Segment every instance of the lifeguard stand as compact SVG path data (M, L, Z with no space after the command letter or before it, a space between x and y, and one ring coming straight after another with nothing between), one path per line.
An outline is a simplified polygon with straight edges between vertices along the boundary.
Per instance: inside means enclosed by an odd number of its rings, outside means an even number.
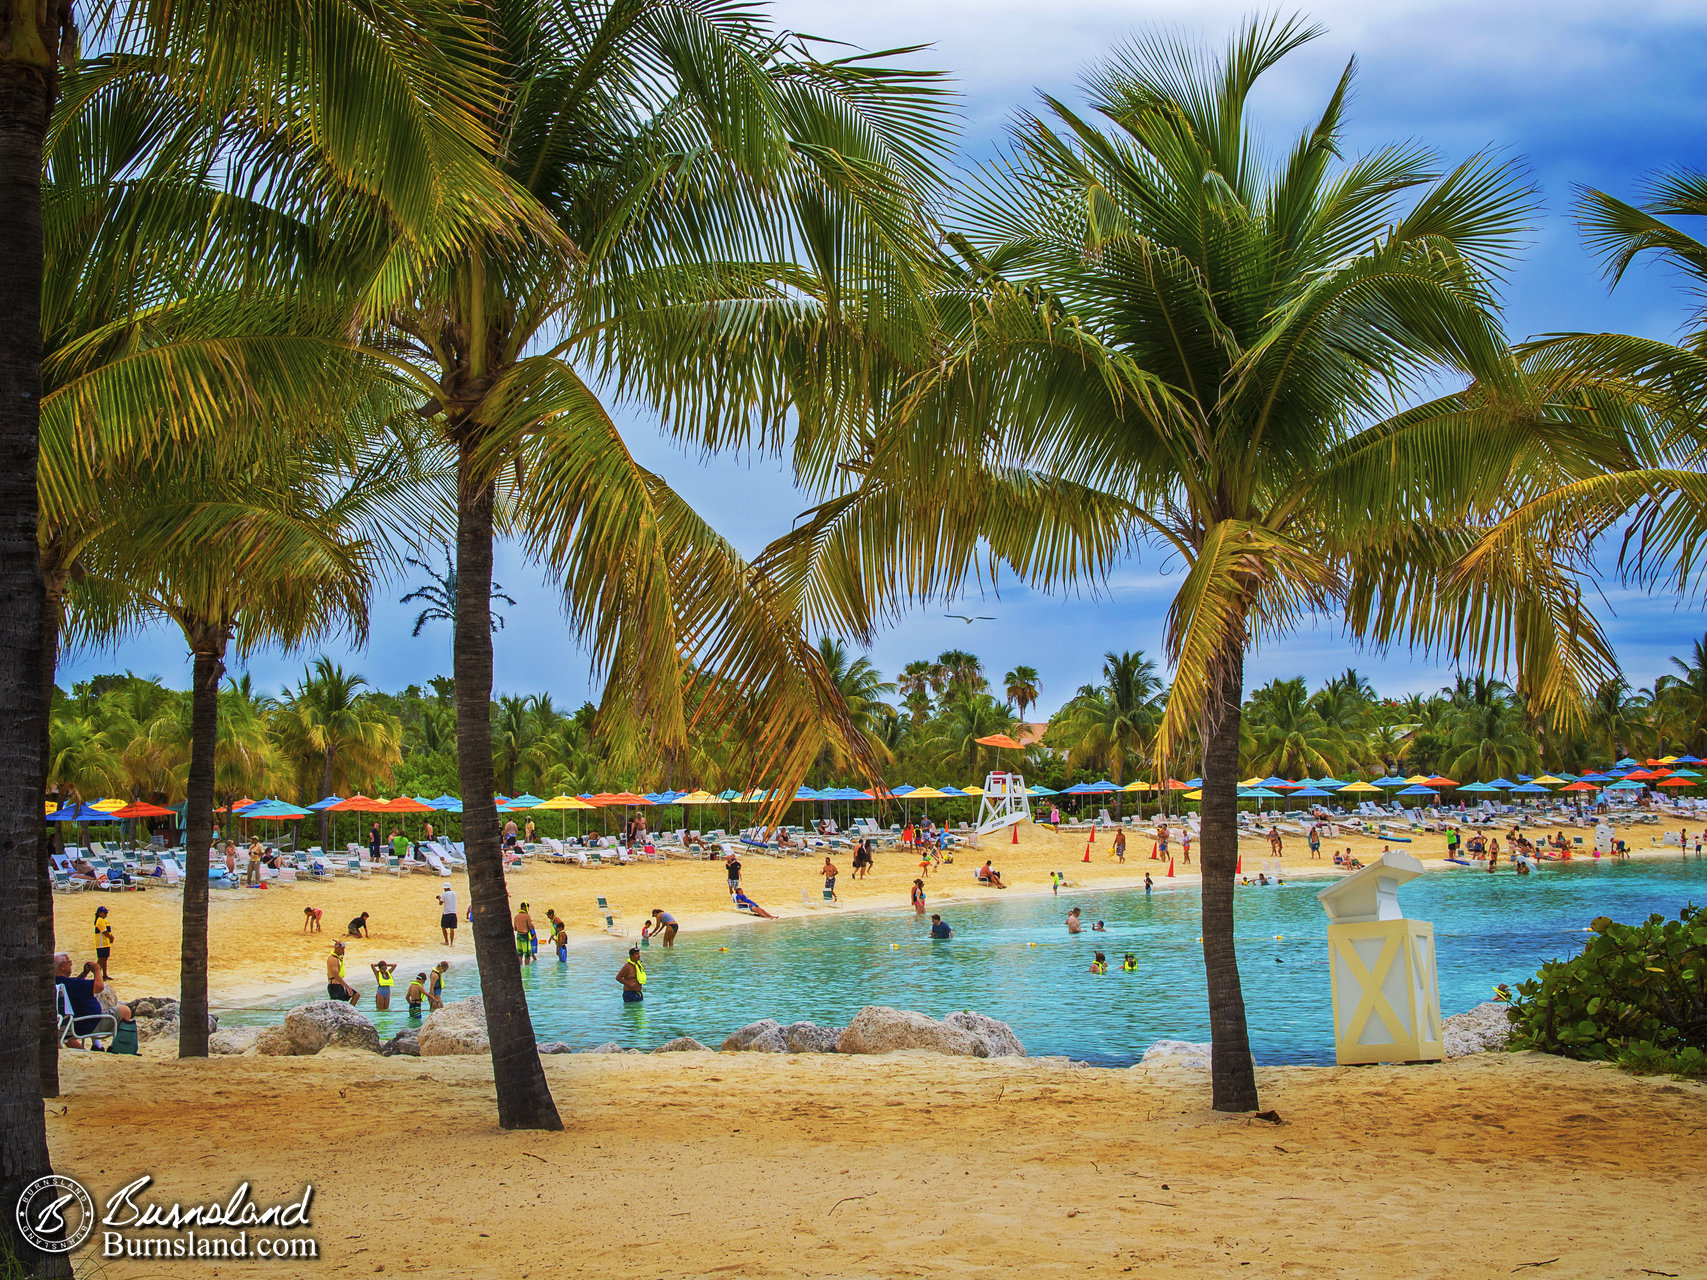
M1329 918L1328 935L1336 1056L1339 1065L1413 1061L1438 1061L1444 1058L1432 923L1405 918L1397 901L1397 887L1423 874L1422 862L1404 852L1390 852L1317 894Z
M987 775L982 796L977 830L981 836L1011 826L1031 817L1031 811L1024 778L1017 773L1003 772L992 772Z

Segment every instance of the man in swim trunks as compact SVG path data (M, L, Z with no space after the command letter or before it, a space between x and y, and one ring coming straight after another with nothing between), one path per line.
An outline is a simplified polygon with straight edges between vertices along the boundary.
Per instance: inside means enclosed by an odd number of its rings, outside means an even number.
M820 872L824 878L824 888L830 895L831 901L837 901L835 890L836 880L839 874L839 870L827 854Z
M406 1001L408 1005L410 1018L420 1018L422 1010L422 1004L425 998L425 985L428 976L425 972L417 974L417 979L410 984L406 991Z
M617 972L616 979L622 988L622 999L624 1003L641 1003L644 998L645 972L640 960L640 951L638 947L631 947L628 953L628 960Z
M663 947L672 947L678 931L678 924L674 917L661 909L655 908L651 913L653 924L653 936L661 936Z
M1077 934L1081 932L1081 909L1075 906L1069 912L1066 918L1066 927L1069 934Z
M517 954L521 963L531 963L533 958L531 941L533 926L528 909L528 903L523 900L518 911L514 914L512 923L515 936Z
M347 1002L353 1005L359 1001L359 993L347 983L345 965L345 947L343 941L337 941L334 945L326 960L328 999Z
M436 898L441 907L441 927L444 943L448 945L454 945L454 939L458 924L458 899L451 882L445 881L442 887L442 891Z

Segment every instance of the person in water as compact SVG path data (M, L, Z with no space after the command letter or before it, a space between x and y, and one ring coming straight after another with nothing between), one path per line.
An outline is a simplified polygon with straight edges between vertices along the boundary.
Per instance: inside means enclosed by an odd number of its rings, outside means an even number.
M932 914L930 936L934 939L951 939L953 935L952 927L942 920L940 914Z
M622 988L622 999L624 1003L641 1003L644 998L644 986L647 980L640 958L640 950L637 946L629 949L627 962L617 971L616 980Z
M560 963L567 963L567 951L568 937L565 924L561 919L553 918L553 940Z
M326 960L328 999L346 1002L354 1006L359 1000L359 994L347 981L344 942L338 941L334 945Z
M1130 952L1126 953L1121 967L1121 971L1127 973L1133 973L1137 971L1138 965L1134 954Z
M512 922L516 945L516 951L520 962L524 964L532 963L533 959L531 942L533 926L527 902L523 901L514 916Z
M376 985L375 1007L377 1011L390 1011L390 1000L394 984L394 975L398 967L383 960L370 964L370 968L375 975Z
M1081 909L1075 906L1069 912L1066 918L1066 928L1069 934L1077 934L1081 932Z
M444 978L450 966L448 961L440 961L430 972L427 978L428 982L428 999L432 1009L437 1010L444 1007L443 991L444 987Z
M1153 881L1150 874L1146 872L1144 880L1144 887L1147 895L1151 894L1153 890Z
M923 880L916 878L913 883L911 894L911 902L917 916L925 915L926 893Z
M1090 974L1103 975L1107 973L1107 963L1105 954L1100 951L1094 953L1094 959L1089 969Z
M405 996L411 1020L421 1018L422 1004L426 995L425 985L428 977L426 972L418 973L416 980L410 983Z
M1106 928L1105 924L1101 919L1095 922L1092 928L1092 932L1106 932Z
M660 908L656 908L651 911L652 935L661 937L663 947L672 947L679 928L678 923L672 915Z

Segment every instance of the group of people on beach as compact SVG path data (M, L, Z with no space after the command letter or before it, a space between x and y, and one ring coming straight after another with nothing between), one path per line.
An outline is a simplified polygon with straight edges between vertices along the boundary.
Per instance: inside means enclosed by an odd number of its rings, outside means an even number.
M433 1011L443 1007L444 980L451 962L442 960L429 971L421 972L406 987L405 998L411 1019L422 1017L424 1006ZM345 941L340 939L334 943L326 958L327 998L352 1005L359 1003L362 993L349 981ZM375 982L375 1010L381 1012L390 1011L398 965L384 959L369 963Z

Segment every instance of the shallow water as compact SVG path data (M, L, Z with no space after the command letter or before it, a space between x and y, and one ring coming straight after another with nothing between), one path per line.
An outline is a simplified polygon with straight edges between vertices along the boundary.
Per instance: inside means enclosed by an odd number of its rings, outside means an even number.
M1196 888L1067 895L943 904L957 935L935 943L912 913L832 914L680 936L676 948L649 947L642 960L649 977L644 1005L623 1005L614 977L631 938L570 950L567 964L547 950L524 974L537 1037L582 1048L607 1041L645 1049L685 1034L715 1047L729 1031L763 1017L842 1025L865 1004L884 1004L940 1016L956 1009L971 1008L1010 1023L1032 1055L1063 1054L1099 1065L1130 1065L1157 1039L1208 1040ZM1580 950L1588 922L1599 914L1628 922L1707 898L1707 859L1553 863L1537 876L1437 868L1399 891L1404 912L1435 924L1442 1012L1451 1015L1491 997L1494 984L1530 978L1541 962ZM1330 1063L1333 1055L1324 918L1315 894L1330 881L1305 879L1282 887L1241 888L1237 898L1239 957L1254 1055L1260 1063ZM275 1022L292 1001L221 1013L227 1024ZM363 1007L386 1036L409 1023L405 1008L375 1014L365 989ZM446 991L452 1001L472 993L477 985L465 954ZM1062 919L1071 905L1082 907L1087 932L1067 936ZM1104 977L1087 973L1094 950L1108 954L1111 972ZM1136 975L1114 972L1128 949L1140 960ZM1088 931L1101 918L1107 933Z

